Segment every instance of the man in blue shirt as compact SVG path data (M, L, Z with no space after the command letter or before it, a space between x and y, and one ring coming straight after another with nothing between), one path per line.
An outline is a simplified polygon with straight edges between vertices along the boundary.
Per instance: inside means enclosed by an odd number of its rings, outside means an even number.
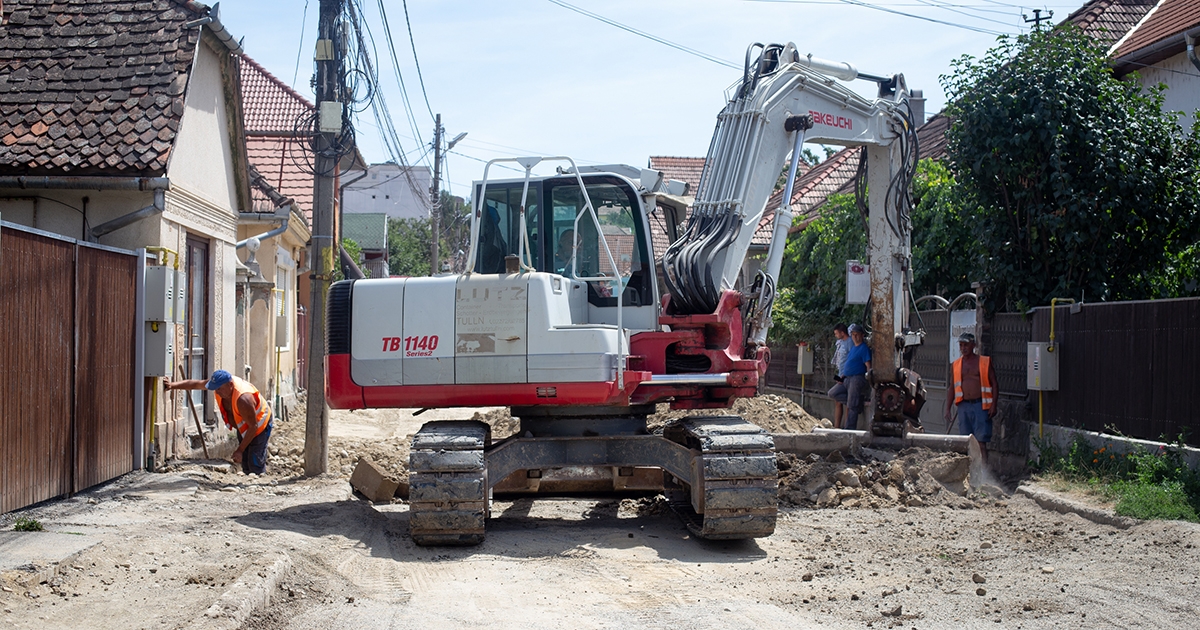
M846 405L846 429L856 430L858 416L862 411L868 389L866 374L871 368L871 352L865 341L865 331L857 324L850 324L849 333L854 345L849 349L842 372L843 381L835 385L827 394L835 400Z

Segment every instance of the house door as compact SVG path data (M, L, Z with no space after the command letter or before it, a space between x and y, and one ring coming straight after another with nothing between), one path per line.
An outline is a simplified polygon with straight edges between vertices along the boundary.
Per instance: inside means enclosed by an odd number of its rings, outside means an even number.
M187 238L187 280L186 297L188 302L185 319L184 344L182 355L188 379L207 379L210 373L208 362L207 346L209 338L208 328L209 298L209 241L190 235ZM189 392L198 411L202 411L202 416L206 422L211 422L205 390L194 390Z

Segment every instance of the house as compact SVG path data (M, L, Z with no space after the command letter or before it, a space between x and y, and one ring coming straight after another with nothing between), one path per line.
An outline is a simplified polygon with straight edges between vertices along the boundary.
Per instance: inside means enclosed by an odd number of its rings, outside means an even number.
M246 341L238 346L242 353L236 363L247 372L243 375L272 399L280 415L294 412L298 393L307 387L306 353L309 330L306 317L312 294L305 269L308 263L306 246L311 236L313 201L313 153L306 130L310 128L316 107L244 53L239 58L247 156L251 169L251 206L241 213L238 230L238 259L244 263L237 280L243 307L239 312L239 332ZM250 238L258 239L257 251L249 252Z
M1194 48L1196 39L1200 37L1200 0L1161 0L1152 5L1142 18L1109 48L1115 73L1121 77L1137 71L1139 82L1146 87L1161 84L1169 87L1164 93L1164 110L1182 112L1181 124L1186 131L1196 119L1196 109L1200 101L1200 61Z
M361 213L382 213L393 219L428 218L430 213L429 193L432 179L430 169L424 166L403 166L390 162L371 165L364 174L354 178L344 189L343 202L346 214Z
M342 216L344 238L355 242L361 250L363 257L362 270L369 278L386 278L390 276L388 261L388 215L383 213L347 213Z
M178 0L81 0L56 4L37 0L7 0L0 9L0 215L5 223L32 229L69 242L121 251L158 248L164 261L186 272L187 309L183 324L174 328L172 371L198 377L235 363L235 276L239 217L252 206L238 83L238 43L206 5ZM147 409L146 425L135 438L134 452L154 455L150 465L189 451L196 440L196 426L182 415L184 397L163 397L160 380L137 373L136 390L132 423ZM212 399L206 392L195 392L193 400L211 419ZM125 298L131 305L137 300L132 290Z
M650 156L648 163L649 168L662 172L664 180L678 180L688 184L689 195L694 197L698 191L705 164L706 158L690 157ZM773 206L770 200L756 230L740 275L743 283L751 282L760 267L773 235L775 210L779 207L777 200ZM651 238L655 252L660 257L671 241L662 222L651 221ZM797 181L807 172L807 165L801 165ZM782 192L777 192L771 199L782 196ZM687 212L690 217L690 206Z

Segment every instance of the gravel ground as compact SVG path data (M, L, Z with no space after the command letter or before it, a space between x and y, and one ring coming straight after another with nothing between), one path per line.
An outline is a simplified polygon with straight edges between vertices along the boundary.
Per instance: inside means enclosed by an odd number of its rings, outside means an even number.
M18 515L39 519L50 531L80 534L98 543L59 566L57 576L38 584L25 569L0 574L0 626L16 628L123 628L241 627L259 630L326 628L746 628L845 627L858 628L1195 628L1200 526L1175 522L1142 523L1126 530L1044 510L1025 497L962 491L955 481L958 463L941 455L909 451L893 462L835 462L790 458L780 480L783 505L776 534L764 540L720 543L695 540L656 497L496 500L485 544L466 549L418 548L407 537L408 508L402 501L374 506L349 492L349 463L372 447L398 461L405 437L435 412L416 417L357 413L335 415L331 429L331 473L310 480L289 474L284 439L268 477L249 477L198 464L181 465L168 474L134 473L82 494L0 517L0 527L8 529ZM271 603L246 621L212 607L240 581L263 582L283 556L292 568L271 591ZM838 501L811 501L832 487ZM861 483L843 483L853 471Z

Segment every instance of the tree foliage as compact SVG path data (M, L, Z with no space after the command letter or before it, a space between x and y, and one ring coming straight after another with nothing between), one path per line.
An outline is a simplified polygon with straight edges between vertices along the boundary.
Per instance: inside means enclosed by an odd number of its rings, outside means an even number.
M912 189L915 206L912 213L913 226L912 241L913 291L916 297L927 295L939 295L949 299L971 290L971 282L983 280L983 253L972 227L971 219L962 204L957 183L948 168L943 163L925 158L919 162Z
M432 239L430 219L425 218L415 219L393 219L389 221L388 234L389 269L393 275L408 276L430 276L430 260ZM441 199L439 231L442 235L439 244L439 257L443 262L459 260L458 252L466 252L469 245L469 207L460 199L442 191Z
M1184 135L1174 114L1162 112L1162 86L1144 93L1136 82L1115 79L1103 49L1073 26L1004 39L980 60L965 56L954 63L954 73L941 77L950 102L947 112L953 122L948 134L951 167L961 182L964 202L971 209L990 285L991 307L1012 310L1048 303L1051 297L1084 296L1092 300L1170 297L1188 294L1187 273L1195 274L1197 264L1183 252L1195 246L1199 234L1200 134Z

